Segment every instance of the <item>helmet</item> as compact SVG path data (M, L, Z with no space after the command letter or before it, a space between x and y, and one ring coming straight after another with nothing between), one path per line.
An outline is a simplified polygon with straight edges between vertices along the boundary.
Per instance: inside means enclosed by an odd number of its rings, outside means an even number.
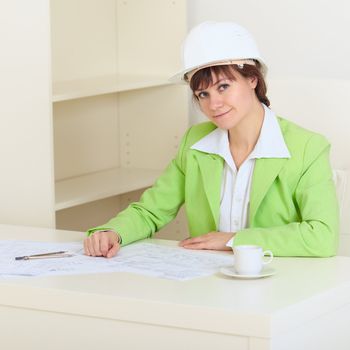
M182 56L183 69L170 79L173 82L182 82L190 80L187 75L191 76L200 69L210 66L228 64L254 64L253 60L257 60L262 65L262 73L265 75L267 71L267 67L261 56L257 46L251 34L244 27L232 22L204 22L195 27L190 31L185 40L182 47Z

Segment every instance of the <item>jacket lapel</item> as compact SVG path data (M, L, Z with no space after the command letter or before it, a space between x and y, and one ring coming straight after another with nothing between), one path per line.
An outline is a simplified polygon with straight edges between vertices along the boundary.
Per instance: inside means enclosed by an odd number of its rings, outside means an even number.
M249 222L252 223L255 215L262 201L273 182L281 171L285 164L288 159L286 158L262 158L256 160L253 176L251 192L250 199L250 203Z
M220 195L221 189L222 173L224 164L224 160L220 156L213 154L209 154L198 152L196 152L195 156L198 162L205 193L217 228L220 208Z
M222 173L224 164L224 160L220 156L213 154L209 154L200 152L196 152L195 157L197 160L200 171L205 193L217 228L219 223L218 223L220 208L220 197L222 177ZM286 163L289 158L262 158L256 160L253 177L250 201L249 222L252 222L255 215L262 201L270 187Z

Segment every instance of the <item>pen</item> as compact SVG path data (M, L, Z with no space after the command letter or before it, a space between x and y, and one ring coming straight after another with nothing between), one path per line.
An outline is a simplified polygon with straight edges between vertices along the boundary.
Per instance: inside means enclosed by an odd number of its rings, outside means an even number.
M56 251L58 252L54 252L39 254L24 256L15 257L15 260L23 260L38 259L49 258L68 257L72 256L72 254L70 254L66 251Z

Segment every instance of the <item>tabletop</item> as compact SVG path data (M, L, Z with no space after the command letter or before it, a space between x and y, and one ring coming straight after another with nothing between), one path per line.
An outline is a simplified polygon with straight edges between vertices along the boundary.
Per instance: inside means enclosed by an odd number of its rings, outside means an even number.
M175 326L212 331L253 336L269 336L301 323L306 322L350 302L350 258L337 256L330 258L275 258L270 266L276 270L276 274L266 278L251 280L242 280L228 277L218 272L210 276L184 281L175 281L123 272L60 276L38 277L0 281L0 304L19 307L71 313L75 314ZM82 241L85 236L82 232L65 231L41 228L0 225L0 239L9 239L65 242ZM153 243L171 246L177 246L177 241L149 239ZM221 254L233 254L225 252Z

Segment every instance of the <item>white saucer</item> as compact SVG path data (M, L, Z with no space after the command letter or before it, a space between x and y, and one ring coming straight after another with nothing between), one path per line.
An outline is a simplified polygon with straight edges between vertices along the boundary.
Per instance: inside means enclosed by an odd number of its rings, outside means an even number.
M221 267L220 272L227 276L228 276L240 279L255 279L262 278L274 275L277 271L272 268L263 268L263 270L258 274L250 275L238 274L235 270L233 266L228 266L230 267Z

